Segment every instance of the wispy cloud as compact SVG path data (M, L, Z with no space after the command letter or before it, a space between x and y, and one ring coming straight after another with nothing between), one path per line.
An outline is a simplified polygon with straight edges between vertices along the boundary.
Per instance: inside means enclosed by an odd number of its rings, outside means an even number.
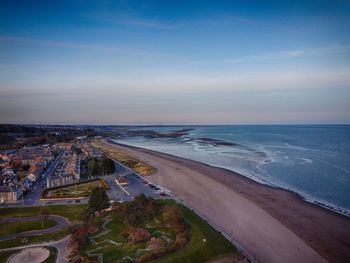
M125 26L139 27L155 29L172 30L177 28L180 26L177 24L166 23L164 22L152 19L130 18L129 16L128 18L107 16L98 16L94 18L96 18L100 20L109 22Z
M212 60L202 60L194 61L194 63L203 64L236 64L250 62L255 62L273 60L289 59L294 58L302 57L321 56L326 55L337 54L350 53L350 46L329 46L325 47L320 47L311 49L297 50L290 50L284 51L274 52L263 54L249 56L237 58L224 59Z
M265 72L246 74L232 75L215 75L171 74L133 75L127 76L103 75L75 76L66 78L55 82L42 80L38 83L25 83L17 82L7 86L0 86L1 90L1 94L0 105L2 100L7 100L11 98L16 99L20 97L28 98L32 96L37 97L56 97L60 96L75 97L84 96L96 99L115 98L123 98L126 102L128 98L135 97L145 98L146 97L189 95L210 94L224 93L229 94L233 94L237 92L248 92L297 91L303 92L310 89L314 90L332 87L348 87L350 82L349 67L344 68L337 68L320 71L304 70L285 71L275 72L272 75Z
M31 38L24 37L6 36L0 36L0 42L15 42L25 44L30 44L48 46L53 47L66 48L83 49L99 51L108 52L123 52L130 51L134 52L138 50L136 50L122 47L110 46L97 45L66 42L62 41L50 40Z
M98 52L117 53L127 54L133 56L146 56L154 58L165 58L170 57L169 55L164 53L145 50L144 49L130 48L114 45L87 44L53 40L41 39L24 37L10 36L0 36L0 42L10 42L15 43L14 47L19 44L28 45L43 46L55 48L72 49L86 50Z
M259 20L254 19L242 16L228 15L222 15L220 16L216 16L204 18L200 18L202 19L197 23L201 23L204 25L214 27L224 27L243 26L260 26L268 24L265 21Z

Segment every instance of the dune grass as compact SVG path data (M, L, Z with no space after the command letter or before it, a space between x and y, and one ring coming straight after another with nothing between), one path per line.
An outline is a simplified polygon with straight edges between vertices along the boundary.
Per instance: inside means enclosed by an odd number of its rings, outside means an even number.
M112 146L100 140L95 139L90 143L96 148L103 152L110 158L116 160L121 163L130 168L142 176L147 176L152 174L156 172L156 168L153 167L148 164L116 146Z

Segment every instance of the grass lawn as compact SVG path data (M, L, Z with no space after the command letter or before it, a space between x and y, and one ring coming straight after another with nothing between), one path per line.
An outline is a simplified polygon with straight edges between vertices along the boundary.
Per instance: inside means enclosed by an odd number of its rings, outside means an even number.
M92 250L104 245L104 249L96 252L99 253L103 253L104 262L112 262L121 258L125 256L133 257L135 253L138 248L145 248L145 243L135 244L127 244L123 239L118 236L124 230L124 225L122 221L117 217L113 217L112 221L107 224L107 229L112 229L109 233L98 238L93 239L97 242L97 245L90 245L84 248L85 252L86 251ZM107 242L103 243L106 240L111 240L115 242L123 244L124 245L118 247L114 246L110 243ZM100 227L104 222L103 218L99 218L97 221ZM96 259L94 256L92 259Z
M0 223L0 236L23 232L33 230L38 230L42 229L42 221L40 220L32 220L34 221L24 222L3 223ZM57 223L53 220L47 219L43 221L43 229L49 228L55 226L56 224Z
M156 172L156 168L153 167L141 160L131 155L125 151L121 150L118 146L112 146L103 142L104 141L98 140L93 140L91 144L96 148L103 152L109 157L112 159L116 160L132 169L139 174L143 176L147 176L152 174Z
M34 244L41 243L54 240L58 240L63 238L69 234L69 232L68 228L64 228L49 234L33 236L24 238L23 237L11 239L9 240L0 241L0 249L27 245L30 244Z
M45 207L48 211L50 215L59 215L65 217L71 221L78 221L79 219L80 214L87 208L87 205L83 204L78 204L80 205L55 205L45 206ZM38 215L41 208L41 206L36 206L32 207L27 207L5 208L1 208L0 211L0 218L23 217L27 217L34 216Z
M96 187L104 187L105 189L106 184L101 180L95 180L97 181L92 181L90 182L73 185L66 187L61 187L57 189L50 190L46 193L45 197L48 198L66 198L83 197L88 196L90 195L92 190Z
M7 262L8 258L12 255L18 253L18 251L8 251L4 252L0 252L0 262Z
M50 251L50 256L42 263L55 263L56 261L56 257L57 259L58 252L57 248L53 247L44 247Z
M219 256L228 254L239 259L243 259L237 251L235 247L218 232L190 210L184 206L177 204L172 200L157 200L156 202L160 204L165 204L173 206L178 206L181 210L185 221L188 227L188 240L185 246L174 252L168 252L168 254L151 261L156 263L195 262L206 262ZM95 244L90 244L82 249L89 257L88 251L92 251L89 258L96 260L96 256L91 256L91 254L103 253L103 262L113 262L125 256L134 257L136 251L147 247L146 242L133 244L120 237L120 234L125 228L124 222L119 218L117 213L113 213L96 219L101 233L102 231L101 225L109 218L109 222L105 224L107 229L112 231L103 235L94 238ZM164 236L174 242L175 240L175 233L173 229L165 228L161 225L154 225L153 221L143 223L143 227L148 230L152 237ZM111 240L122 245L116 246L111 244L110 241ZM205 238L206 242L203 241Z
M206 262L221 255L232 254L239 258L241 257L236 249L228 240L189 209L181 204L178 204L183 213L185 220L189 226L189 242L182 249L152 261L152 263L171 263L180 262L184 263L186 262L190 263L195 262ZM158 202L163 202L175 205L175 202L171 200L162 200ZM206 238L206 242L202 241Z
M0 248L6 248L19 246L36 243L40 243L52 240L57 240L63 238L69 234L68 228L64 228L49 234L33 236L25 238L16 238L4 241L0 241ZM80 215L87 207L87 205L58 205L56 206L45 206L51 215L59 215L65 217L71 221L71 222L78 221ZM5 208L0 209L0 218L23 217L27 217L34 216L38 215L41 208L39 205L34 207ZM7 231L3 230L1 227L1 231ZM40 223L40 229L41 227L41 221Z

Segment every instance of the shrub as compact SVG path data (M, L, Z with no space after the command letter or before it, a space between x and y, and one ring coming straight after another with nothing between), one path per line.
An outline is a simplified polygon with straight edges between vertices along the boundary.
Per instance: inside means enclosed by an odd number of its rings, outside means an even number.
M121 235L122 237L127 239L129 243L135 244L141 242L145 242L149 240L150 240L151 235L150 234L146 229L142 228L135 228L131 226L129 227L128 227L126 231L124 231Z

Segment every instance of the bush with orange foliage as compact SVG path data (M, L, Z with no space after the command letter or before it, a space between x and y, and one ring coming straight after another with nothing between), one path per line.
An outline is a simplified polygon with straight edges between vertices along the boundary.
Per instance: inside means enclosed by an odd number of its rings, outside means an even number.
M150 233L145 229L143 228L137 228L129 227L128 229L121 234L121 236L128 239L128 242L135 244L136 243L148 241L151 237Z

